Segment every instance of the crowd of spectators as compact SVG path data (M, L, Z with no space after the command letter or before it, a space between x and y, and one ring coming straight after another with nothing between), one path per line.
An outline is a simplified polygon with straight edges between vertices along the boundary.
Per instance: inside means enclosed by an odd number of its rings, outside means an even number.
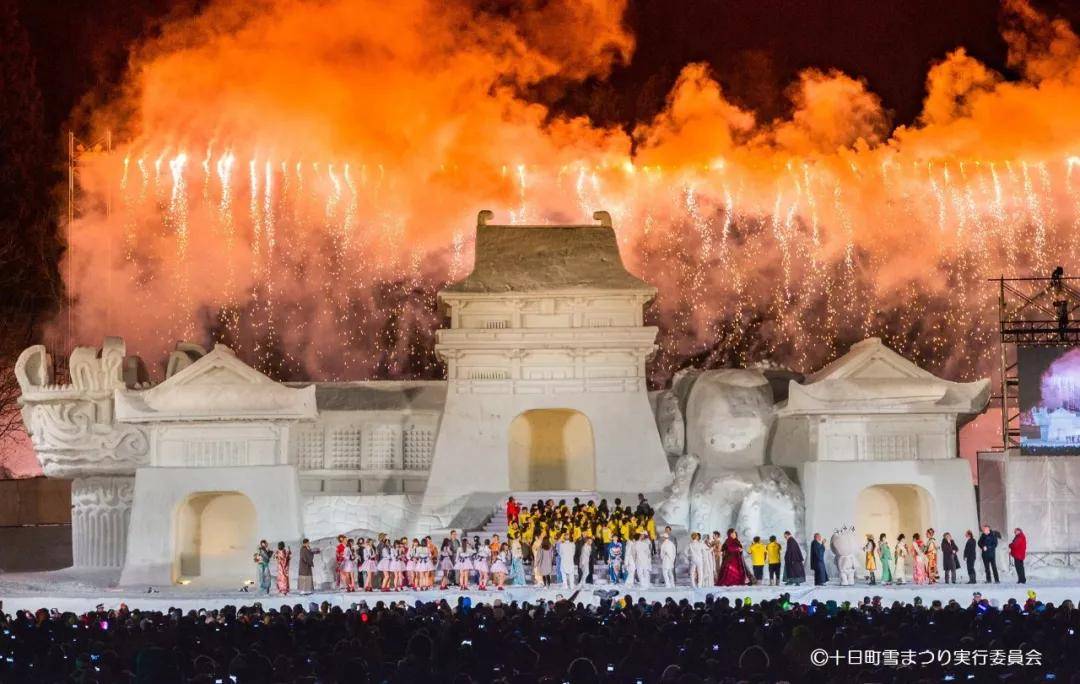
M789 681L804 682L1080 681L1080 617L1071 602L1044 604L1034 599L995 606L975 595L971 604L883 604L869 596L860 604L791 603L787 595L755 604L723 598L692 604L687 601L653 603L605 594L597 606L584 605L577 594L551 602L471 604L468 599L422 603L358 603L344 609L326 604L232 607L217 610L150 612L121 608L78 615L45 610L1 613L0 681L53 682L325 682L687 682ZM900 663L864 655L891 651L901 653ZM861 664L847 663L847 653L863 653ZM985 655L964 661L959 652ZM907 665L907 654L919 654Z

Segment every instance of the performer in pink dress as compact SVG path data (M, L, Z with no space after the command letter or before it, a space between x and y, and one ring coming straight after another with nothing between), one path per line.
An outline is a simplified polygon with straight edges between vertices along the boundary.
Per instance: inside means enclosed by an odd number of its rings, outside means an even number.
M363 584L363 590L367 592L373 591L373 585L375 576L377 572L376 549L370 538L365 538L359 551L361 561L358 569L364 575Z
M286 546L284 542L280 540L275 555L275 559L277 563L277 572L276 584L278 592L282 595L288 595L290 588L289 572L291 560L291 552Z
M720 570L719 586L734 586L745 585L747 581L743 556L743 547L734 528L729 530L721 548L723 558Z
M407 539L403 538L394 544L394 554L391 563L391 570L394 576L393 583L393 591L402 591L404 587L404 575L408 558L408 544Z
M419 558L418 554L419 540L414 538L408 547L405 560L405 566L404 570L405 574L404 581L405 586L412 589L418 589L417 565Z
M927 558L924 543L918 533L914 533L912 543L913 575L913 583L922 585L929 584L930 580L927 564Z
M352 538L348 538L345 543L345 548L340 565L340 568L344 584L344 588L346 592L352 592L356 590L355 579L355 574L357 567L357 552Z

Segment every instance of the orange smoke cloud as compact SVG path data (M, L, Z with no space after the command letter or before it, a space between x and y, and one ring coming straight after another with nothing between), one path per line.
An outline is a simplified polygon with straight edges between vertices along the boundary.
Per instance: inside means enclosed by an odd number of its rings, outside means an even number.
M788 90L793 112L783 120L765 121L730 102L704 64L686 65L658 116L627 133L554 114L522 96L523 89L603 77L631 56L635 41L622 24L625 1L529 1L501 14L467 2L266 0L257 3L215 2L196 18L167 25L160 38L137 48L125 96L94 119L130 140L118 153L84 166L80 180L84 198L70 250L79 341L119 332L144 356L157 359L175 338L226 339L251 360L281 376L382 377L435 374L430 335L438 323L432 292L468 270L474 213L488 207L504 222L582 221L598 208L613 212L626 262L661 291L649 315L663 328L654 376L661 381L681 358L716 345L713 361L749 362L768 356L803 369L818 365L857 338L877 333L902 351L956 378L986 371L984 353L993 341L987 276L1076 265L1080 195L1079 48L1067 24L1044 17L1020 0L1006 2L1003 32L1022 81L1008 81L958 48L929 70L924 111L917 124L891 129L888 114L864 82L836 71L806 70Z

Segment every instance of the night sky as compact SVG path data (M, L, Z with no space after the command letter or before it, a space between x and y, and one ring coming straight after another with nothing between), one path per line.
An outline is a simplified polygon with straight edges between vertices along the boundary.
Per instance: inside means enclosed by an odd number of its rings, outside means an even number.
M598 123L620 123L629 127L657 113L683 65L695 61L708 61L730 97L765 120L783 116L790 104L784 93L802 68L835 69L866 80L871 91L879 95L898 125L913 122L920 109L928 67L952 49L963 45L970 55L1006 75L1005 46L999 31L998 3L988 0L916 0L894 1L836 0L697 0L692 1L630 0L626 20L638 42L631 64L617 68L605 82L593 79L566 89L562 83L540 88L528 95L560 112L589 115ZM120 79L130 46L141 37L152 36L165 18L188 16L206 3L189 0L99 0L92 2L17 0L37 58L38 82L44 97L46 126L57 134L58 143L73 111L86 111ZM1066 0L1038 0L1033 6L1080 26L1080 4ZM486 7L510 6L509 2L494 0L480 4Z

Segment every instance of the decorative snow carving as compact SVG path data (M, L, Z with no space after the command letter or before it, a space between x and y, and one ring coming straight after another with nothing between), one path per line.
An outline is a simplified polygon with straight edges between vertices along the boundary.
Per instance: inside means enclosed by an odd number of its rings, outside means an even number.
M114 421L112 396L115 390L124 388L125 346L121 338L108 337L100 351L90 347L78 347L72 352L69 363L72 384L55 385L51 358L42 344L25 349L16 362L15 374L20 385L23 420L45 474L52 477L78 477L92 475L130 475L137 466L147 463L149 443L145 431L135 426L119 425Z
M122 338L106 337L100 350L93 347L75 347L69 358L69 373L74 387L88 394L111 393L114 389L124 389L123 366L125 355L125 346Z
M199 359L206 356L207 352L205 348L195 343L182 341L177 343L174 351L170 353L167 364L166 373L166 378L170 378L191 365Z
M703 479L699 476L692 489L690 497L690 529L702 531L724 530L734 527L742 535L779 535L785 530L802 530L804 515L804 506L802 493L798 486L788 478L780 468L765 465L764 467L724 471Z
M807 377L803 383L792 381L789 387L789 397L781 415L856 414L884 413L973 415L983 411L989 399L990 387L989 378L967 383L950 382L937 377L885 346L879 338L868 338L856 344L842 357Z
M125 557L130 515L134 494L134 477L92 477L75 479L72 485L72 514L73 562L76 567L122 567Z
M685 432L685 421L677 395L670 391L665 391L658 393L655 410L657 426L659 430L662 444L666 453L671 454L684 454L686 445Z
M425 505L421 496L398 494L385 495L309 496L302 501L304 533L310 538L331 540L341 533L347 533L351 536L375 536L379 533L393 530L395 535L422 536L429 534L431 530L444 530L450 527L455 517L460 514L465 501L462 497L439 506Z
M17 381L24 393L31 388L47 388L53 386L53 362L44 345L34 345L24 350L18 358L15 367L15 373Z
M697 457L691 454L680 456L676 462L674 479L672 484L667 491L668 496L657 508L660 517L670 525L689 526L691 505L690 500L691 485L699 463Z
M797 531L804 529L805 505L802 490L779 467L765 466L758 469L760 481L753 485L742 499L734 526L740 533L751 537L755 534L776 534L779 538L782 531L786 530Z
M72 401L45 403L33 406L26 426L45 475L52 477L77 477L84 474L131 474L136 466L147 464L149 444L145 430L140 427L99 421L97 409L92 402L74 400Z

